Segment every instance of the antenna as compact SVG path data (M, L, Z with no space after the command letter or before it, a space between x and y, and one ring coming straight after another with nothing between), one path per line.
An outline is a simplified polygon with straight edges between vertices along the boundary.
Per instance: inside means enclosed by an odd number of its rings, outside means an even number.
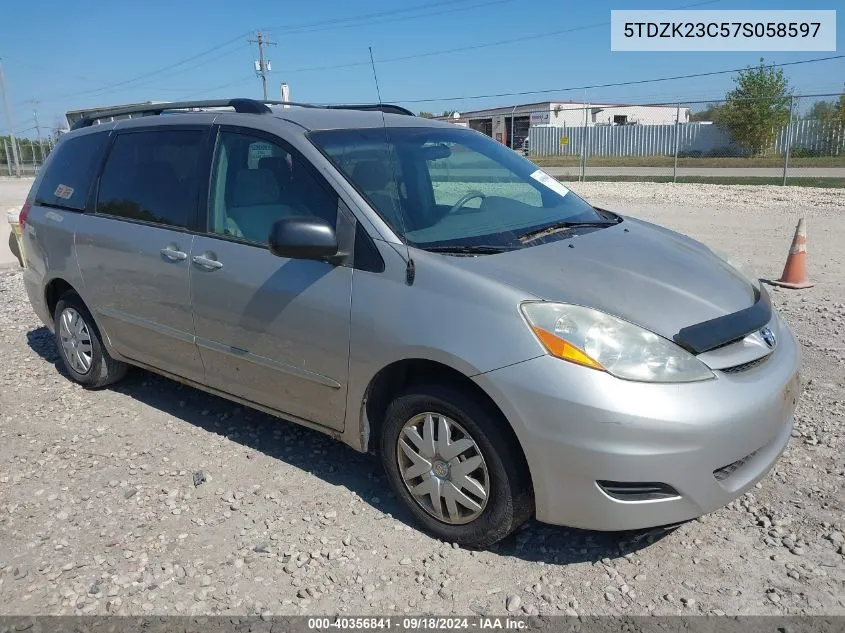
M384 110L382 107L383 103L381 98L379 84L371 46L368 49L377 93L378 101L380 108L385 140L388 151L391 170L394 185L396 192L396 203L399 208L397 214L401 223L402 239L404 243L406 251L406 284L413 285L415 278L415 264L411 257L406 235L407 230L399 196L399 188L393 156L393 149L391 145L386 122Z

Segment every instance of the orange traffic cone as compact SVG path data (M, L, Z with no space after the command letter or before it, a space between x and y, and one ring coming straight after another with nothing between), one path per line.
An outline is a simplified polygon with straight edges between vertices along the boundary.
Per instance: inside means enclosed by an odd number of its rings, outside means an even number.
M788 288L799 289L812 287L814 284L808 280L807 273L807 238L805 226L805 220L802 216L798 222L788 257L780 279L772 282L775 285Z

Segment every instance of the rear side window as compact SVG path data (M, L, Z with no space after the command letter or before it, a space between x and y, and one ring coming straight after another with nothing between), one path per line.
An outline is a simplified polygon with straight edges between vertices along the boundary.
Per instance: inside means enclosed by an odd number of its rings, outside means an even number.
M39 204L80 211L84 210L88 194L108 139L108 133L93 133L82 136L64 139L56 148L50 157L50 162L37 190L35 202Z
M152 130L141 132L124 133L117 136L107 159L100 182L96 209L97 213L181 228L187 228L196 208L204 132L199 130Z

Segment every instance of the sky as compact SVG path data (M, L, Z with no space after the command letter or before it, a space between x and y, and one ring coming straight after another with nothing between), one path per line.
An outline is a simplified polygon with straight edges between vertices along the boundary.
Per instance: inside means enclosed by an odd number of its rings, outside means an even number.
M683 53L617 52L610 51L610 10L615 9L699 9L835 9L839 3L832 0L677 0L568 2L527 0L377 0L355 3L339 0L303 2L253 0L247 3L217 0L146 0L139 2L81 0L71 3L5 1L0 6L0 51L16 134L34 137L34 110L43 129L55 126L67 110L156 100L261 97L261 84L253 69L258 45L248 42L260 29L274 44L266 49L272 67L268 81L268 98L280 99L280 82L288 82L293 102L378 102L368 48L372 49L383 101L403 104L415 111L463 110L548 100L632 102L691 102L722 98L732 85L731 74L629 86L581 89L586 86L747 67L764 57L767 63L781 63L838 55L831 52L784 53L690 52ZM784 69L797 94L840 93L845 82L845 59L792 66ZM470 99L487 94L556 89L550 94ZM845 15L837 19L838 50L845 48ZM8 133L5 119L0 118L0 134Z

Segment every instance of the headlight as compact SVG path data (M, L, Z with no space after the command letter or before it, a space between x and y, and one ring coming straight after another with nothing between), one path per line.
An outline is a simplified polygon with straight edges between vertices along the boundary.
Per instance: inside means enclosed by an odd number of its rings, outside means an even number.
M647 382L694 382L712 378L713 374L702 362L675 344L649 331L621 319L587 307L558 303L532 301L523 303L521 309L528 323L540 341L550 354L561 359L595 369L605 371L619 378Z

